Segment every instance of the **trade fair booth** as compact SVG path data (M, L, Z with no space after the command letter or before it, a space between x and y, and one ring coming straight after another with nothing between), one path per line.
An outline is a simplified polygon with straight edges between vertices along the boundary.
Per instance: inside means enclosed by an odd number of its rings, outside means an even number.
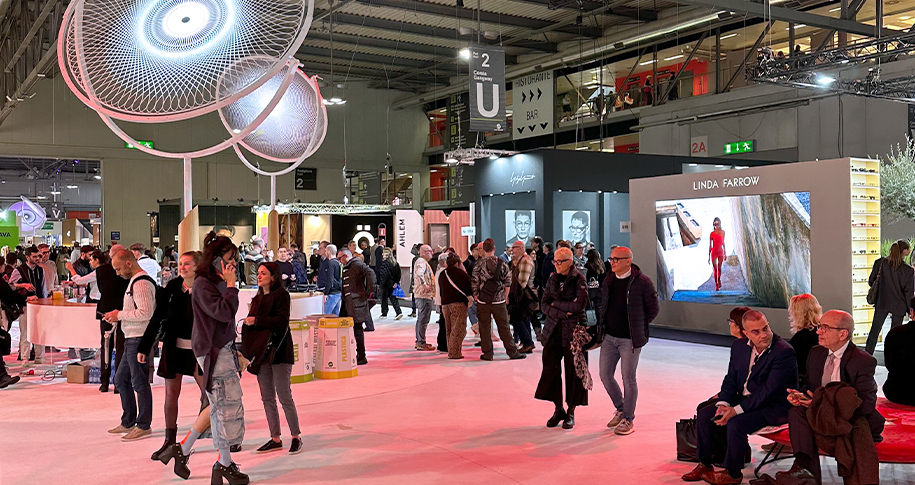
M879 161L846 158L831 160L630 180L631 245L635 263L655 282L661 301L661 312L654 324L670 328L727 335L729 311L736 305L763 309L776 333L789 336L787 305L792 295L812 292L824 309L841 309L853 314L856 324L853 341L860 343L865 339L875 311L866 301L867 279L875 260L880 257L880 192ZM721 288L716 288L710 254L710 236L716 221L724 232L723 247L725 257L719 279Z

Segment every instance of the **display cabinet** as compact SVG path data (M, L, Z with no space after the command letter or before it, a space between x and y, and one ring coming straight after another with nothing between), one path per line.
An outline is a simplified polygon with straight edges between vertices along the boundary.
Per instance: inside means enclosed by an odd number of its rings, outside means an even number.
M874 308L866 302L866 297L869 289L868 280L874 262L880 257L881 243L880 190L880 164L878 160L851 159L850 171L852 274L852 312L855 322L855 329L853 340L856 344L864 344L874 315Z

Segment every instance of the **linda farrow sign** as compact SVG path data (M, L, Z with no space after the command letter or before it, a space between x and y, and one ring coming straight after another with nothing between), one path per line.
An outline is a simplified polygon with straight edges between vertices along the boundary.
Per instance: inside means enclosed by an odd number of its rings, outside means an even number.
M759 183L760 177L758 176L748 176L744 177L739 177L716 179L712 179L701 181L693 181L693 190L705 190L721 188L746 187L754 186Z

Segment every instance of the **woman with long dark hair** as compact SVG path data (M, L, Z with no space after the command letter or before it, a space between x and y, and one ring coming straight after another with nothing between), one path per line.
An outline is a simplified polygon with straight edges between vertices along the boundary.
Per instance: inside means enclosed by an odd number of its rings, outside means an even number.
M709 256L709 261L713 268L713 274L715 282L716 291L720 290L721 286L721 272L722 264L726 258L725 239L725 232L721 227L721 219L716 216L713 220L713 230L710 235Z
M289 454L297 454L303 451L297 413L291 390L291 377L292 367L295 361L289 323L290 309L290 294L284 289L281 271L277 263L260 263L257 270L257 281L259 289L252 301L248 315L244 321L246 327L242 333L243 345L247 346L249 337L264 343L260 345L254 345L258 350L253 362L257 362L256 375L271 436L271 440L258 449L257 454L282 450L281 431L276 401L280 401L293 438L289 450ZM274 349L275 353L268 351L268 347ZM257 339L261 334L267 338Z
M586 259L585 268L586 272L585 277L588 287L588 292L589 300L591 305L589 309L595 310L600 308L601 298L600 283L606 271L606 269L598 249L591 249L586 254Z
M230 449L233 445L240 445L244 437L244 411L242 403L242 391L239 378L240 372L234 345L236 334L234 319L239 303L236 285L236 266L237 248L229 238L210 232L205 239L205 247L201 262L197 266L191 297L194 320L191 342L196 362L201 365L206 393L210 403L210 426L213 436L214 447L219 451L219 457L212 469L211 483L215 484L227 479L230 485L245 485L249 483L249 479L232 460ZM189 455L184 450L190 450L196 437L189 437L184 440L183 446L171 447L176 459L186 465Z
M908 241L900 240L892 244L888 257L876 259L869 277L869 286L878 285L877 297L874 307L874 318L867 339L865 349L869 354L873 354L881 331L887 316L891 314L891 329L901 325L903 318L909 311L909 303L915 290L915 274L912 267L905 263L904 259L910 252Z
M96 269L100 266L110 261L106 253L96 250L90 255L90 266L93 271L84 276L79 275L71 264L67 263L67 270L69 271L72 284L76 286L88 286L87 297L85 303L96 303L101 299L101 294L98 286Z
M204 390L203 376L192 350L192 332L194 320L191 295L196 275L196 268L203 258L199 251L189 251L181 255L178 262L178 278L172 279L158 295L155 312L140 343L138 357L144 358L150 354L161 329L163 348L157 374L165 379L165 440L161 448L152 454L151 459L160 460L167 464L174 454L168 451L177 441L178 401L184 376L193 376L200 390ZM207 419L203 427L195 423L194 430L199 431L198 436L208 428L208 415L203 410L200 415ZM182 465L176 465L179 476Z

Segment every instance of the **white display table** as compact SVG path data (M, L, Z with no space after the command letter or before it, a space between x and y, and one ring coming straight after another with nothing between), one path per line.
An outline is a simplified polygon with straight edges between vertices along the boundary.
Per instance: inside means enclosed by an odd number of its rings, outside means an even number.
M100 341L100 327L99 322L96 318L96 304L88 304L47 298L29 302L26 307L28 323L27 327L28 338L33 344L65 348L98 348Z

